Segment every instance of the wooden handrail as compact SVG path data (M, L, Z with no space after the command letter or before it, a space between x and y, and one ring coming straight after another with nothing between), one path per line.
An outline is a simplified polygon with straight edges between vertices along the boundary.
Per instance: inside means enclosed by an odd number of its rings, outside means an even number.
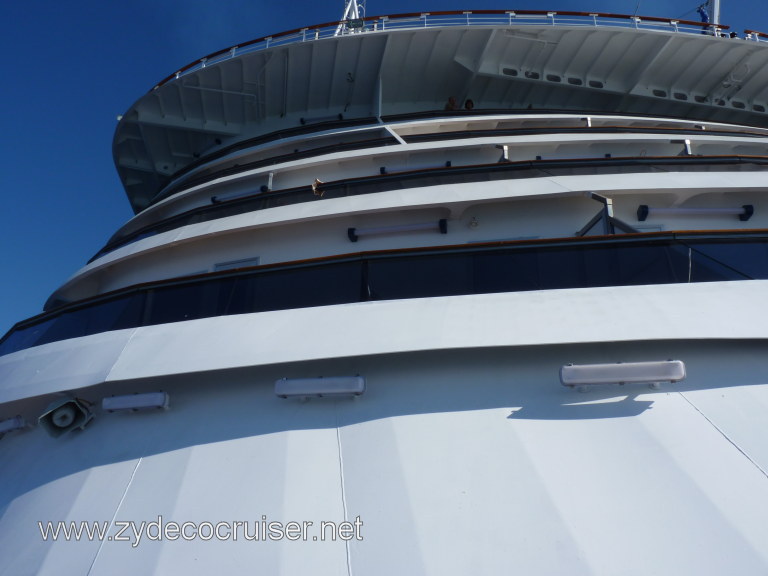
M768 34L761 32L753 30L745 29L744 32L745 34L749 34L761 37L768 38Z

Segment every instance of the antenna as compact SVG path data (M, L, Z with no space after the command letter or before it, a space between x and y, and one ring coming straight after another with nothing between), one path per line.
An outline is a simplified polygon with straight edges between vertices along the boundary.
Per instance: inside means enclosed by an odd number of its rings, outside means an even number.
M356 0L346 0L345 5L345 10L341 20L354 19L359 19L360 15L359 6Z
M364 15L364 5L362 2L358 4L357 0L345 0L345 9L334 36L337 36L343 33L345 27L345 23L349 23L355 21L360 21L361 17L361 11Z

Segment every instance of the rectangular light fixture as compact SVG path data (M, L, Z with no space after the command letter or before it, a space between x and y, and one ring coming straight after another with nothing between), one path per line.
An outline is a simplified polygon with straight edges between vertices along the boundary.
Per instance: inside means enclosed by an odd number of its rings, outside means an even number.
M436 222L419 223L362 229L356 228L349 228L347 232L350 242L357 242L360 237L398 233L426 231L435 231L443 234L447 234L447 219L441 219Z
M169 406L169 395L165 392L157 392L141 393L117 396L106 397L102 399L102 410L109 412L124 411L134 411L150 409L167 409Z
M639 205L637 212L637 217L639 221L645 221L648 217L657 216L709 216L736 215L742 221L748 221L754 214L754 205L744 205L740 207L731 208L727 207L704 207L700 208L692 207L667 207L663 208L653 207L646 205Z
M297 397L302 398L337 396L361 396L365 390L365 379L361 376L351 376L349 377L324 377L291 379L283 378L275 382L275 394L281 398Z
M560 372L560 379L562 384L568 387L613 384L640 383L657 384L663 382L676 382L684 379L686 375L685 364L680 360L667 360L664 361L595 364L579 365L570 364L562 366Z
M0 438L6 433L24 428L26 426L26 422L22 416L15 416L15 417L7 419L0 421Z

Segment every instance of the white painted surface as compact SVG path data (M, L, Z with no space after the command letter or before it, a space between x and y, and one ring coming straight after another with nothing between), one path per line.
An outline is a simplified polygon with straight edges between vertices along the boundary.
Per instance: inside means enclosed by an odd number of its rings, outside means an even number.
M739 281L735 282L613 287L491 294L361 303L218 317L146 327L58 342L0 357L0 378L7 384L0 392L2 402L91 385L103 381L118 381L292 362L430 350L630 341L718 339L763 339L768 337L768 309L753 304L762 300L768 289L768 281ZM96 347L103 339L107 341L101 350ZM36 362L28 362L31 353Z
M597 202L589 204L585 215L573 211L571 202L559 208L556 202L591 191L616 198L616 215L637 226L635 214L639 202L621 206L621 195L644 193L642 202L648 204L671 193L678 203L697 195L730 189L734 196L740 190L760 189L764 184L761 172L721 172L687 173L664 172L652 174L620 174L581 176L556 176L541 178L433 186L309 202L257 211L186 226L123 246L86 266L68 280L57 292L65 293L95 273L104 272L109 276L100 290L111 290L134 283L189 274L212 268L214 262L241 257L244 243L253 247L250 256L260 255L262 264L370 249L369 244L351 245L346 236L346 227L376 225L384 218L387 225L427 219L428 210L439 210L434 219L449 216L449 232L447 236L423 235L389 238L384 245L394 247L426 246L477 241L478 237L462 223L454 222L470 207L510 200L512 213L520 200L545 199L551 202L535 213L537 235L548 237L570 237L601 208ZM735 218L665 218L666 229L739 228L759 228L768 224L767 213L759 208L751 221L742 223ZM515 217L505 213L505 219L496 222L492 217L483 222L483 227L507 231L494 233L491 237L528 235L529 218ZM317 242L296 244L297 235L305 234L291 225L305 226L314 225L312 233ZM727 205L746 203L741 196ZM656 219L645 224L659 224Z
M174 397L171 410L130 414L97 413L88 427L53 440L40 427L10 432L0 442L0 574L310 574L550 574L763 575L768 573L768 394L766 280L725 283L597 288L375 302L213 318L133 329L52 343L0 357L0 419L21 415L31 423L49 400L66 391L94 402L113 394L162 390ZM444 210L456 221L477 207L482 238L466 228L446 242L487 240L505 225L511 235L572 236L571 200L586 190L681 204L705 192L704 201L758 198L765 185L761 172L709 172L571 176L419 188L294 205L188 226L128 245L85 267L61 289L77 295L209 269L213 262L241 257L242 241L261 231L262 263L347 252L345 226L390 225L386 218ZM520 107L502 68L524 68L532 32L550 40L552 48L542 65L560 74L575 67L584 81L607 79L606 89L580 88L596 109L620 93L631 110L675 111L675 101L646 99L654 86L674 87L686 69L690 92L705 75L717 82L733 67L723 55L736 50L758 63L768 61L768 51L756 44L628 30L543 28L406 31L352 38L359 80L349 117L366 115L381 93L386 114L429 109L468 79L486 85L492 107ZM327 542L159 541L43 542L37 521L106 522L113 537L119 522L297 522L350 521L361 518L363 540ZM236 140L252 137L253 125L267 131L295 124L299 117L342 103L334 75L321 75L310 99L281 91L312 72L313 61L332 57L343 84L348 69L335 60L339 39L277 49L293 60L286 80L283 58L255 52L242 60L264 72L270 103L281 102L287 114L234 119L224 132ZM636 362L667 357L681 358L689 371L686 381L654 391L609 386L580 395L559 385L557 374L563 363ZM366 379L366 394L359 399L287 402L273 396L276 379L359 373ZM117 129L127 138L143 123L154 126L152 148L161 152L176 114L158 115L155 104L184 106L185 91L171 83L141 100ZM344 174L343 153L285 165L296 182L322 166L330 174ZM527 205L516 220L498 219L495 230L484 216L506 200L515 207L547 199L540 222ZM567 84L540 80L541 107L558 107L571 94ZM150 166L128 149L115 154L129 180ZM238 67L210 68L188 78L227 82L241 73ZM561 144L583 146L579 138L528 138L556 155ZM757 75L745 81L740 97L762 97L765 82ZM625 61L648 52L656 55L636 69ZM714 107L725 118L745 118L752 113ZM299 225L310 239L290 240L287 231ZM721 140L703 135L696 144L716 149ZM434 143L409 148L424 161ZM178 162L194 159L191 138ZM760 209L752 222L741 228L766 226ZM206 129L222 128L222 117L211 119ZM718 220L705 220L697 228L721 227ZM685 51L685 58L666 58L673 50ZM714 52L708 60L699 57L704 46ZM617 215L633 213L617 201ZM456 84L429 82L430 74ZM414 240L386 248L415 246ZM681 230L681 220L664 224Z
M55 441L36 429L0 440L0 535L0 574L53 573L98 574L249 572L255 569L272 574L487 574L513 571L533 575L564 574L764 574L767 568L768 452L753 450L768 445L768 428L759 425L768 402L764 362L742 362L756 356L760 343L652 342L635 343L430 352L267 367L241 372L223 371L162 380L176 401L169 412L99 415L88 429ZM300 521L362 520L361 540L348 542L300 541L152 541L145 536L135 548L131 542L41 542L35 520L156 521L160 515L164 522ZM590 361L621 357L631 360L666 352L685 358L690 378L657 391L616 386L580 394L560 386L556 372L564 360ZM273 396L274 377L348 370L353 367L366 375L369 390L359 400L335 399L287 402ZM751 412L755 419L734 417L737 411Z

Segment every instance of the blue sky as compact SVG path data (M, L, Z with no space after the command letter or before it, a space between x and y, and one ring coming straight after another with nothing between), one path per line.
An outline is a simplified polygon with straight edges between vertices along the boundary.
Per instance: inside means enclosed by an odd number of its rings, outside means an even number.
M85 263L132 214L112 162L111 143L117 117L154 84L187 63L216 50L273 33L341 18L343 0L329 2L241 0L72 0L68 2L44 0L4 3L0 37L3 77L0 112L3 141L0 151L0 192L4 201L0 214L0 268L4 282L0 283L0 335L18 321L38 313L52 291ZM411 2L367 0L367 16L436 10L501 9L567 10L648 15L697 20L696 2L631 0L522 2L429 0ZM721 21L740 32L746 27L768 32L768 17L763 0L723 1Z

